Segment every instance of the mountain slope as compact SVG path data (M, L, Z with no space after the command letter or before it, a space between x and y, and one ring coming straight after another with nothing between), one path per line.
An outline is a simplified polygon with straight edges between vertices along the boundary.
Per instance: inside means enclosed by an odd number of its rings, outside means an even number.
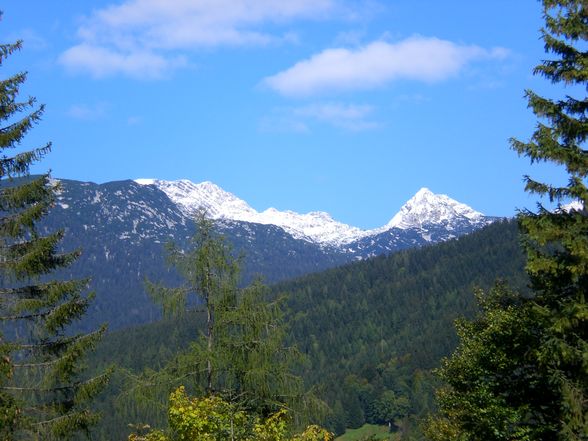
M91 288L97 293L83 324L83 328L91 328L100 323L108 322L111 330L160 318L160 311L147 296L144 287L145 278L169 284L178 284L181 280L166 266L164 245L172 240L182 247L194 233L193 223L163 192L152 186L143 186L129 180L102 184L61 180L61 190L54 208L43 222L42 229L46 232L65 228L65 238L62 244L65 250L82 249L82 255L72 266L62 273L63 277L92 277ZM236 254L247 255L244 273L245 280L250 280L256 275L262 275L270 282L317 271L344 263L349 259L341 253L327 252L320 246L295 239L279 227L226 220L218 221L217 227L233 246Z
M280 211L274 208L269 208L261 213L256 211L245 202L214 184L207 181L197 184L187 180L169 181L150 179L139 179L135 181L142 185L153 185L166 193L171 200L177 204L187 216L194 216L198 210L204 209L207 215L215 219L224 219L279 226L296 238L325 245L336 246L351 242L364 234L360 229L336 221L326 212L312 212L305 214L299 214L292 211Z
M353 419L359 424L366 420L374 421L373 408L387 390L408 398L413 413L426 412L432 398L428 370L438 365L440 358L453 350L456 342L453 320L460 315L470 316L475 308L473 290L476 286L487 288L498 278L506 279L516 288L524 289L527 282L523 269L524 258L519 246L516 222L495 223L460 239L349 264L275 285L272 289L274 294L287 293L289 339L310 357L303 374L307 384L316 386L334 411L325 421L333 430ZM107 336L95 359L96 365L109 362L114 358L125 367L139 369L151 366L155 359L159 363L185 347L198 331L198 316L186 320L156 323ZM105 414L114 416L102 426L104 439L108 439L109 430L123 430L130 417L109 411L109 404L104 403ZM164 420L165 415L143 415L143 421Z
M498 279L507 280L515 289L524 290L528 282L524 270L524 255L520 248L516 221L495 223L461 238L426 247L398 252L388 256L381 256L279 284L275 289L290 293L290 336L313 361L304 375L309 384L319 385L334 413L328 421L332 429L341 429L341 420L347 424L380 423L376 409L386 390L407 398L414 416L431 410L432 393L427 371L438 366L441 358L451 353L457 342L453 321L460 316L471 316L476 308L473 292L478 287L487 289Z
M176 285L180 280L165 265L164 244L172 240L182 247L195 231L191 219L201 205L216 219L218 229L234 247L236 253L245 255L244 280L249 280L257 274L263 276L267 282L274 282L333 267L351 261L446 240L478 229L492 220L466 208L446 197L420 192L401 209L404 220L394 226L366 231L337 222L326 213L316 212L305 214L270 209L259 213L237 197L208 182L194 184L188 181L169 182L152 180L111 182L103 184L61 180L61 190L54 208L42 225L46 230L65 229L64 249L83 249L82 257L64 273L64 277L92 277L91 287L97 295L83 326L87 328L108 321L112 329L155 320L159 317L159 310L145 294L144 278ZM428 221L427 214L437 214Z

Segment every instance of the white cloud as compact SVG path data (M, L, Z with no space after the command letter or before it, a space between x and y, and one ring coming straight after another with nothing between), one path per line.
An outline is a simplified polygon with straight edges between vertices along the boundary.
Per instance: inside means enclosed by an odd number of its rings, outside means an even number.
M462 45L445 40L417 36L395 43L389 43L385 41L376 41L355 50L341 48L327 49L305 60L299 62L290 68L275 75L265 78L263 83L281 94L288 96L307 96L326 92L369 89L375 88L396 80L406 79L426 82L430 83L445 80L458 74L470 63L476 60L501 59L507 56L508 50L501 48L489 50L473 45Z
M272 35L249 29L265 22L280 22L300 18L312 18L334 9L334 0L291 0L285 1L267 0L130 0L120 5L108 7L95 13L92 24L84 30L86 35L95 38L101 30L121 31L128 36L150 46L175 48L227 44L255 44L264 43L272 39Z
M275 110L273 115L262 120L261 127L262 131L280 131L305 133L311 131L311 126L317 123L324 124L341 129L349 131L361 131L374 129L380 127L379 123L371 119L374 108L368 105L347 104L343 103L329 102L325 103L313 103L303 106L283 108Z
M201 48L223 46L264 45L274 41L290 41L294 34L287 32L281 35L267 32L261 28L268 23L281 24L297 19L315 19L328 16L336 11L338 0L189 0L127 0L122 3L97 10L91 16L84 19L78 30L79 43L62 54L59 61L70 70L91 73L95 78L116 74L122 74L132 77L161 78L166 71L185 64L179 62L178 51L192 51Z
M133 78L152 79L159 79L172 69L186 65L186 58L181 56L171 57L165 57L149 51L140 51L122 52L99 46L83 43L67 50L61 54L59 60L69 71L87 73L96 78L101 78L113 75L120 74Z

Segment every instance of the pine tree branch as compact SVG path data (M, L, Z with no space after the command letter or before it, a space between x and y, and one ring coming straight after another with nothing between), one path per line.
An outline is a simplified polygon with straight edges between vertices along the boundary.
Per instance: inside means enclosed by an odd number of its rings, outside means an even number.
M76 342L82 339L87 337L91 338L100 334L103 333L106 328L107 327L103 326L97 330L87 334L80 334L73 337L68 338L64 338L60 340L56 341L47 341L35 344L30 344L12 343L11 345L17 350L35 350L40 348L44 348L54 346L66 346Z

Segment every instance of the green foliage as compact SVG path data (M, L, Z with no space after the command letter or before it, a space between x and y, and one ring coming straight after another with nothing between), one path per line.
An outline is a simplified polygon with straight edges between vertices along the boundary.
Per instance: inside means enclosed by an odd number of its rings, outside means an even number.
M240 410L232 403L226 401L217 396L210 396L198 398L191 397L186 394L184 387L180 387L171 393L168 413L170 430L169 435L159 430L153 430L144 435L133 434L129 435L129 441L223 441L227 440L238 441L333 441L333 435L324 429L317 426L309 426L300 434L289 437L288 411L281 409L266 417L262 417Z
M57 187L49 181L49 176L30 177L29 168L50 151L50 144L28 150L21 145L25 135L40 119L44 110L44 106L36 106L34 98L17 101L20 88L26 79L26 74L20 73L0 81L0 135L0 288L0 438L5 439L69 439L78 431L87 431L97 420L97 415L89 410L87 404L104 386L109 375L103 374L91 378L83 377L84 365L81 359L86 352L94 348L104 332L104 328L94 333L73 335L66 328L84 314L93 296L82 296L88 280L70 281L47 281L51 273L72 263L80 252L58 253L57 248L63 236L62 230L42 237L37 230L37 225L53 203ZM15 51L21 49L21 42L0 45L0 65Z
M533 319L542 324L543 332L536 356L542 369L546 371L545 383L555 396L553 405L559 407L559 412L550 416L548 422L557 428L559 439L585 440L588 432L588 231L588 151L585 146L588 135L588 99L585 94L588 83L588 53L585 46L588 41L588 7L584 1L564 1L544 0L545 27L542 31L546 51L554 55L554 59L544 61L535 68L535 73L543 76L553 83L560 83L572 88L571 92L581 96L566 95L561 101L541 97L531 91L527 92L529 106L541 121L529 142L512 141L513 148L533 161L547 161L563 166L568 176L568 184L558 186L526 178L526 191L546 196L552 201L560 202L572 199L580 202L582 208L575 210L562 210L550 211L540 205L536 213L528 211L521 213L519 217L528 259L527 268L535 295L532 304Z
M357 429L349 429L342 435L336 438L337 441L345 441L386 440L390 439L390 435L388 426L377 425L369 424L365 424Z
M379 409L391 392L400 403L409 403L406 412L398 412L392 424L402 428L405 435L407 431L419 432L417 420L434 410L433 393L435 382L429 371L438 366L440 359L454 350L457 340L452 323L460 315L471 317L476 312L475 299L471 292L475 286L490 287L498 276L523 289L527 281L523 271L523 257L518 242L518 231L515 223L498 222L482 230L456 240L416 250L408 250L385 257L379 257L288 282L275 287L292 293L289 299L291 336L303 352L307 353L311 362L302 373L306 381L317 386L333 412L323 423L332 431L343 419L348 428L358 427L366 423L383 423Z
M545 27L542 31L546 51L556 57L536 67L534 73L570 88L570 92L583 94L578 98L567 95L561 100L543 98L531 91L526 92L529 106L540 120L529 142L511 140L512 148L533 162L551 162L565 168L569 183L559 186L525 177L526 190L558 203L556 211L539 204L537 212L523 211L518 217L527 258L527 269L533 294L529 297L514 294L499 285L488 297L481 297L482 314L472 322L462 321L457 324L461 341L458 349L444 364L440 373L446 384L439 392L440 415L429 422L428 435L432 440L586 440L588 432L588 306L586 302L588 287L588 193L586 182L588 175L588 153L586 149L588 100L585 94L588 83L588 54L585 50L588 37L588 10L585 0L543 0ZM559 204L571 200L581 203L579 209L563 209Z
M154 404L163 411L166 394L183 383L196 395L214 395L235 408L263 416L270 415L287 404L290 408L301 409L305 406L302 380L291 371L301 356L295 348L284 346L285 333L281 299L269 300L268 291L258 280L243 289L238 287L239 262L233 258L228 247L213 229L212 222L201 216L197 223L197 232L189 249L183 250L173 246L169 247L169 261L184 278L186 284L176 289L149 283L149 292L163 305L166 316L184 318L190 305L202 305L204 317L187 314L195 320L185 322L192 327L191 341L160 370L145 370L139 377L129 374L132 379L123 396L123 402L135 401L140 406ZM151 419L153 408L146 408L144 414L140 410L135 418L142 414ZM162 417L156 418L155 423L162 423Z
M398 396L393 390L385 390L379 398L372 402L370 410L370 420L378 424L392 424L397 420L401 419L407 415L410 408L410 400L405 396Z
M223 355L218 342L227 331L223 326L223 322L237 305L237 280L239 265L230 255L230 251L221 238L215 236L212 222L201 213L197 220L197 234L193 237L191 247L187 251L179 248L172 244L168 246L168 263L175 268L184 280L184 287L170 288L147 282L148 291L153 299L163 306L164 316L172 317L180 316L185 312L189 295L195 296L194 301L203 301L207 318L204 339L197 340L193 346L195 370L195 375L198 376L197 372L207 372L204 387L209 394L219 386L216 358Z
M558 409L553 400L553 393L545 383L545 373L536 357L542 332L541 325L534 320L528 301L499 284L487 295L479 292L479 300L482 310L474 321L461 320L456 323L461 343L452 356L444 361L439 373L445 384L438 392L439 405L443 415L431 420L428 429L428 437L433 440L532 440L553 439L555 430L552 418L557 415Z
M170 395L170 407L168 412L171 430L175 433L175 438L179 441L186 441L194 439L209 441L228 439L242 439L249 422L244 412L236 410L235 406L230 404L215 396L204 397L200 399L192 399L185 395L184 388L180 388Z

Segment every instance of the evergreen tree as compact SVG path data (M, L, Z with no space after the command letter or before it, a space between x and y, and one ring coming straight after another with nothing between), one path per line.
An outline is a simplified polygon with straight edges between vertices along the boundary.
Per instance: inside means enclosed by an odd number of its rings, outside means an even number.
M187 311L188 301L203 302L206 315L206 323L204 343L200 350L204 354L200 360L206 365L202 370L199 366L198 371L206 373L204 387L207 394L213 393L218 387L216 367L214 358L218 356L216 349L219 342L219 333L223 331L222 324L218 322L226 317L224 313L235 307L237 299L238 262L231 258L228 248L221 237L215 235L212 221L206 218L203 212L197 216L197 233L193 236L190 250L183 250L172 244L168 244L168 262L184 280L184 286L171 288L147 281L147 289L152 298L163 307L164 316L169 317L182 315Z
M2 153L0 162L0 438L5 439L67 439L80 430L86 431L98 418L87 407L87 402L101 389L107 378L106 374L89 379L81 377L83 366L81 359L85 352L94 347L104 331L75 335L66 332L67 326L82 316L92 297L82 295L88 280L49 281L49 273L68 265L75 260L79 253L58 253L57 248L63 234L62 230L42 237L36 226L52 205L57 187L46 174L38 177L29 176L30 167L50 151L51 144L28 150L21 143L27 133L41 118L45 107L36 105L34 97L18 102L19 89L26 79L26 72L0 80L0 149ZM21 48L21 41L0 45L0 65L13 53Z
M147 287L151 296L163 306L164 315L173 317L183 314L194 305L202 306L205 317L204 331L195 336L189 347L158 372L146 371L132 391L138 392L141 401L147 401L142 397L149 396L149 401L158 403L162 411L165 407L165 400L173 388L184 385L196 395L217 396L228 402L237 410L244 410L266 417L286 405L300 408L304 397L301 379L291 371L301 356L295 348L284 346L285 331L280 300L269 300L267 290L258 280L245 288L238 287L239 260L234 258L224 239L215 232L213 223L202 214L197 219L197 229L190 248L185 250L172 245L168 247L169 262L184 279L184 286L171 288L148 282Z
M437 441L478 440L491 441L540 440L555 439L557 431L554 423L560 410L553 389L546 384L547 376L534 353L541 344L542 327L534 320L528 300L511 291L504 284L497 284L488 294L478 291L478 297L481 311L474 320L459 320L456 327L461 341L454 353L444 361L438 373L445 385L436 392L441 413L429 422L427 432L428 438Z
M545 27L542 32L546 50L555 59L543 61L533 72L567 88L571 94L560 100L544 98L531 91L526 92L529 106L540 120L529 142L512 139L511 146L521 155L529 157L532 162L552 162L564 168L570 179L562 186L537 181L526 175L526 190L557 203L556 210L539 204L536 212L523 211L518 216L527 262L526 269L531 282L532 297L515 295L500 287L481 301L482 313L475 321L458 324L461 341L457 351L444 364L440 372L447 384L439 393L440 415L429 424L429 437L436 440L588 440L588 306L586 302L588 287L588 151L585 146L588 133L588 99L585 94L588 83L588 5L585 0L543 0ZM560 204L570 201L576 202L571 209Z
M535 68L535 74L542 75L553 83L568 87L571 93L560 100L542 97L531 91L526 92L529 106L540 120L530 141L511 140L512 147L521 155L529 157L533 161L550 161L565 168L569 179L566 185L559 186L526 177L526 191L548 197L560 207L556 210L550 210L540 205L537 212L526 211L518 215L527 254L527 269L535 295L533 302L534 318L544 326L546 331L537 354L543 368L549 372L549 381L557 391L561 411L559 433L560 439L588 439L588 234L588 153L586 142L588 135L588 99L586 92L588 84L588 4L583 0L543 0L545 27L542 31L546 52L555 55L553 59L544 61ZM579 202L577 209L563 209L559 204L570 200Z

